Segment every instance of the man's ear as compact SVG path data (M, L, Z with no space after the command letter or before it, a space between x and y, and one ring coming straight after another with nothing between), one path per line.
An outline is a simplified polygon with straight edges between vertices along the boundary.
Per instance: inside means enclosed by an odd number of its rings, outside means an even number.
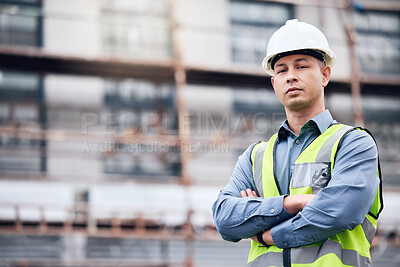
M273 87L274 85L274 77L272 75L271 79L271 83Z
M331 67L327 65L321 68L322 77L322 81L323 87L326 87L328 84L330 80L331 74Z

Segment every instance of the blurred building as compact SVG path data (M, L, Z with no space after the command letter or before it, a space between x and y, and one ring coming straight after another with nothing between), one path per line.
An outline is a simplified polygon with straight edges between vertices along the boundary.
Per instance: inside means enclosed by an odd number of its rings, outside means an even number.
M373 1L281 0L270 1L220 0L101 0L0 0L0 266L244 266L250 244L246 240L233 245L221 240L212 222L211 206L220 188L227 183L237 158L251 143L267 139L274 133L284 119L284 110L275 96L268 77L262 70L261 64L270 35L288 19L294 18L314 24L324 31L337 57L332 79L325 92L327 106L336 120L349 124L362 124L374 133L379 147L384 179L385 208L381 216L374 254L377 266L398 266L400 216L396 205L400 200L400 41L400 2L396 0Z

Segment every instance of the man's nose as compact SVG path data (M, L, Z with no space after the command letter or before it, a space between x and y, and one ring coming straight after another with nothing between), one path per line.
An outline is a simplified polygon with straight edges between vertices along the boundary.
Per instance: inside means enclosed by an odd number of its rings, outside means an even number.
M297 81L298 77L297 79L297 76L296 76L294 71L289 69L287 72L287 78L286 76L287 82L288 83L290 83L294 81Z

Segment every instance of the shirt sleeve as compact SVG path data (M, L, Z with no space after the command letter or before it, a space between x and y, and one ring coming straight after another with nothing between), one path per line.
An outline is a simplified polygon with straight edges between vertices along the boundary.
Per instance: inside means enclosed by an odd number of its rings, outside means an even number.
M255 144L253 144L240 156L235 166L229 182L221 191L212 207L214 220L218 231L224 240L235 242L253 236L259 232L270 228L274 225L287 219L292 217L283 207L283 196L274 197L265 199L258 197L250 197L242 198L239 191L249 189L256 190L253 180L251 158L251 152Z
M332 174L332 178L327 187L323 188L309 204L305 206L303 210L294 217L273 227L271 231L272 237L275 245L281 248L295 247L307 245L324 240L348 229L352 230L358 225L362 223L365 217L372 206L380 181L377 174L378 164L378 152L375 143L370 135L363 131L351 131L345 138L341 146L337 153L334 168Z

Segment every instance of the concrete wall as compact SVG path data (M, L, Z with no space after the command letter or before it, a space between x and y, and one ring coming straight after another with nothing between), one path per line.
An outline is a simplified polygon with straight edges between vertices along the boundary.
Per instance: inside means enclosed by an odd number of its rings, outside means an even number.
M229 2L226 0L205 0L201 1L193 0L176 0L176 17L179 27L179 39L182 52L182 57L184 64L198 66L204 66L212 68L224 67L229 66L231 50L230 52L229 19Z
M101 34L99 24L99 5L100 1L92 0L61 0L55 1L49 0L45 0L43 5L45 17L44 24L44 47L47 52L52 53L59 53L65 55L70 55L90 57L95 57L101 55Z

